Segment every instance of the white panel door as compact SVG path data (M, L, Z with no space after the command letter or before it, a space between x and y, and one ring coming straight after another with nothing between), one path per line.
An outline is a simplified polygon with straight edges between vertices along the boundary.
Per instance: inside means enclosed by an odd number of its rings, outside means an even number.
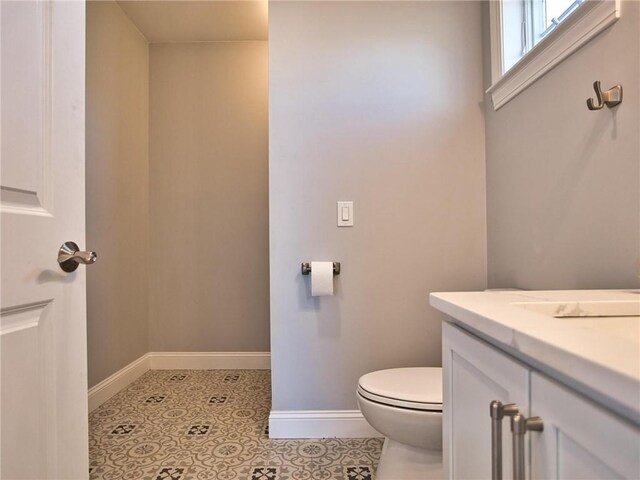
M445 478L454 479L491 479L491 433L490 402L494 400L517 404L521 413L527 416L529 409L529 370L524 366L473 336L454 326L444 322L443 329L443 456ZM511 437L509 418L505 416L502 427L503 469L503 478L507 479L512 478L512 460Z
M1 309L0 314L0 477L4 479L43 479L86 478L88 474L85 266L72 273L63 273L57 262L58 248L66 241L73 241L84 247L85 238L84 177L84 142L85 2L4 1L0 2L1 99L0 148Z
M528 432L531 444L531 478L550 480L632 479L636 480L640 478L640 427L635 426L570 390L534 372L531 381L531 414L542 418L544 428L543 432Z

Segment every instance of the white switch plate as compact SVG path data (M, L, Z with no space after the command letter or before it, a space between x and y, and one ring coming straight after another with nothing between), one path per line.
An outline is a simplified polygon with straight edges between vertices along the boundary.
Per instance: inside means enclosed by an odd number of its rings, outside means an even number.
M354 216L353 201L337 201L337 227L347 227L354 226Z

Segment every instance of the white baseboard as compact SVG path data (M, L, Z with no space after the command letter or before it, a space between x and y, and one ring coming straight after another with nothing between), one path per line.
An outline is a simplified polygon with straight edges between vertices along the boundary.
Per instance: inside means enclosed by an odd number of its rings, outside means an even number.
M361 438L384 437L370 426L359 410L308 411L276 411L272 410L269 417L269 438Z
M150 369L270 369L270 352L149 352Z
M118 392L133 382L149 370L149 354L145 354L139 358L91 388L88 390L88 406L90 412L102 404Z
M270 369L270 352L149 352L113 374L90 389L88 393L88 404L90 412L102 404L114 395L136 380L148 370L165 369Z

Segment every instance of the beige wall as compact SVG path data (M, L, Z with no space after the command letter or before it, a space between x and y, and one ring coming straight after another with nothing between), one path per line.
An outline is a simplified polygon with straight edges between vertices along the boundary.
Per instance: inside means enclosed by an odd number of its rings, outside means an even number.
M87 269L88 349L89 387L94 385L148 351L148 251L149 247L148 208L148 43L114 2L87 2L86 157L87 221L87 247L98 252L98 262Z
M467 2L270 2L269 23L271 342L272 350L273 406L275 410L336 410L357 408L354 394L358 377L367 372L388 367L441 365L440 314L427 305L430 291L484 289L486 283L485 181L481 27L481 3ZM334 297L310 298L310 279L299 274L301 261L333 260L342 262L342 274L335 279L336 291ZM336 228L336 203L339 199L355 201L355 227Z
M151 45L150 68L150 189L151 238L150 347L152 351L269 351L268 213L267 98L267 42L243 42Z
M517 287L529 289L615 288L639 286L640 210L640 2L624 1L621 19L498 111L494 112L489 97L486 102L487 157L488 263L490 287ZM613 110L588 111L584 101L593 95L592 82L601 79L604 89L620 82L624 89L624 102Z

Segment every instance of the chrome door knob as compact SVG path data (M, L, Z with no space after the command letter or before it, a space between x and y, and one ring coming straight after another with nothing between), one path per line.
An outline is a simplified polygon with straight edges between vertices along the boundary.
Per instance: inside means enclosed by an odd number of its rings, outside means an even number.
M80 263L85 264L91 264L95 263L97 259L97 255L95 252L87 251L80 251L77 244L69 241L64 243L59 250L57 260L62 270L66 272L71 272L75 271Z

